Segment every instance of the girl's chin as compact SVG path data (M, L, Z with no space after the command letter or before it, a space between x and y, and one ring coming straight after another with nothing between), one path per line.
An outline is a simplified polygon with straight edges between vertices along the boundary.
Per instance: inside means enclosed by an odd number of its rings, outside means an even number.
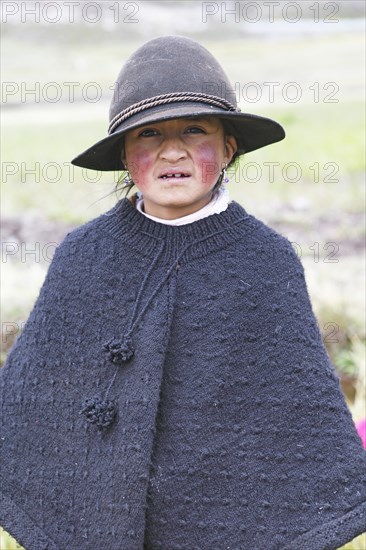
M183 199L176 199L166 200L159 202L159 203L155 201L154 204L155 205L159 208L172 208L183 207L187 207L195 202L186 198L181 198Z
M195 197L186 196L180 197L164 197L158 201L156 196L152 202L148 200L144 202L144 210L146 214L149 214L157 218L163 218L173 220L192 214L206 206L210 201L210 196L202 197L203 196Z

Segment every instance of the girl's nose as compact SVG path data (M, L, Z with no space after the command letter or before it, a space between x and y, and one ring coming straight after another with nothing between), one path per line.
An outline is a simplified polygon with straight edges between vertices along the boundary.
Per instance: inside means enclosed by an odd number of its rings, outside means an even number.
M173 136L171 137L165 137L161 144L160 157L171 162L179 160L185 158L187 154L185 146L182 140L177 136Z

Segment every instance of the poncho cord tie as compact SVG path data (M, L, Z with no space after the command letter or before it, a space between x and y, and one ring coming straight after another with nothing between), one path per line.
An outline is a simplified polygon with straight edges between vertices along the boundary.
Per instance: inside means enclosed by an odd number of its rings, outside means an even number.
M137 311L144 289L155 266L164 249L165 243L161 241L157 252L154 259L146 273L137 295L128 330L120 340L115 338L103 345L103 351L109 352L109 358L113 364L121 365L132 361L135 354L131 336L136 326L159 291L169 278L174 268L179 268L179 260L190 247L199 244L226 230L221 229L185 246L178 255L167 271L165 275L156 287L136 318ZM108 399L108 394L114 383L118 374L117 368L103 397L96 395L85 398L82 403L80 414L84 415L88 422L96 425L98 429L105 429L110 427L116 419L118 414L118 407L116 401ZM235 223L239 223L247 218L245 217Z

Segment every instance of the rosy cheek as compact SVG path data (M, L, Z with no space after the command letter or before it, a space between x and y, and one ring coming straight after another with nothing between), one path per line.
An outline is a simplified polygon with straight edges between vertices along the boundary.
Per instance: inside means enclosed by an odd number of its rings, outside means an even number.
M149 188L149 180L152 173L154 164L152 155L145 150L141 150L140 151L138 147L134 147L132 152L127 155L127 161L130 173L133 181L138 185L141 190Z
M202 183L208 188L218 179L221 169L219 160L217 150L216 148L209 144L203 144L197 147L195 158L196 165L198 166L199 173L201 176Z

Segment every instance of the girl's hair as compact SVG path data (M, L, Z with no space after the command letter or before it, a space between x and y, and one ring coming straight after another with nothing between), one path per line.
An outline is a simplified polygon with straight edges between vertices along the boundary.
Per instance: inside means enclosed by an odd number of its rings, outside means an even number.
M135 189L135 185L131 179L131 183L127 185L124 184L124 180L126 179L128 172L127 170L121 172L121 174L115 186L114 192L119 195L119 198L127 198L130 192ZM227 120L223 120L222 122L224 133L224 137L233 136L236 140L239 147L240 139L238 135L237 135L233 126ZM238 162L239 157L236 151L227 167L235 166ZM221 175L213 188L213 193L223 185L223 178ZM121 146L121 152L124 148L124 140L122 137Z

